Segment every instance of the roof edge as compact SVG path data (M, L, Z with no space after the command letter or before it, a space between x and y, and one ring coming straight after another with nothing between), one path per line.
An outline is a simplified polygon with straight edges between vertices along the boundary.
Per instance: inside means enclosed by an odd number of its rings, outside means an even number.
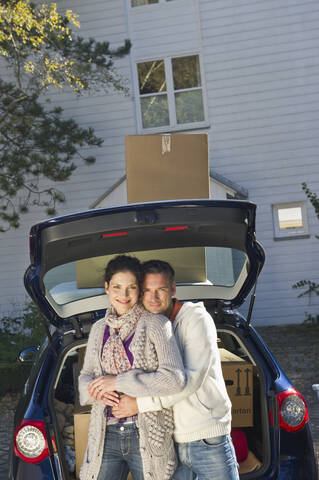
M101 202L110 194L126 179L126 175L124 174L120 179L116 181L113 185L88 207L91 209L92 209L96 208L99 203Z
M228 187L235 191L240 198L241 199L248 199L248 190L236 183L230 180L224 176L216 172L210 167L209 173L211 178ZM93 209L101 202L119 186L122 182L126 180L126 174L124 174L105 192L92 203L88 208Z
M248 190L235 182L232 181L220 174L216 172L211 168L210 167L209 174L210 172L210 177L219 182L232 189L243 199L247 199L249 195Z

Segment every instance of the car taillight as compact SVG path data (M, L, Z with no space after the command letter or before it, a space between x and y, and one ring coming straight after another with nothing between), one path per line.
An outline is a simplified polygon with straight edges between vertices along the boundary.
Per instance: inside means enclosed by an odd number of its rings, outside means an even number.
M120 236L124 236L128 234L128 232L124 231L120 231L122 232L114 232L106 234L102 234L102 238L116 237Z
M14 444L14 448L15 454L21 458L26 462L31 463L38 463L50 455L43 421L23 420L21 421L15 433Z
M278 394L277 397L279 404L279 409L280 427L289 432L299 431L309 419L308 414L308 409L305 400L299 392L293 388L287 390Z
M174 231L187 230L190 228L187 226L176 226L174 227L166 227L165 229L166 233L168 231Z

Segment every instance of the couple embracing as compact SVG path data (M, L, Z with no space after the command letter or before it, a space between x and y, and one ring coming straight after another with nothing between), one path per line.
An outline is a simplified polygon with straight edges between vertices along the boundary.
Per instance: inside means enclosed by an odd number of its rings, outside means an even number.
M231 423L231 405L223 379L217 344L217 336L214 322L202 303L186 302L182 304L175 298L176 288L173 269L167 262L152 260L141 264L138 259L125 255L120 255L109 262L105 271L105 289L111 305L104 318L95 323L90 332L83 366L79 379L80 400L82 405L92 404L87 450L80 474L80 480L126 480L129 471L134 480L211 480L239 480L236 458L230 435Z

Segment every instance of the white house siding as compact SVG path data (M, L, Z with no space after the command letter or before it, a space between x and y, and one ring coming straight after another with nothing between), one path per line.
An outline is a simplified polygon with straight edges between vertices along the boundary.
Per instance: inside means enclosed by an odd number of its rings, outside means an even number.
M71 8L80 14L82 36L93 36L98 40L108 40L115 47L121 44L125 38L130 38L133 45L131 55L115 62L119 72L129 79L133 96L127 97L112 93L106 96L102 93L78 100L65 91L53 98L65 108L65 117L72 116L83 126L91 125L105 141L103 147L94 151L98 162L89 168L81 164L68 183L60 187L67 195L67 202L58 212L63 213L89 208L125 174L124 139L127 134L142 133L137 121L135 98L137 92L135 62L177 55L201 54L204 95L208 114L206 130L209 136L211 166L216 173L241 186L249 192L249 199L257 203L257 236L266 250L267 260L259 281L253 317L253 322L258 325L301 322L305 311L315 314L319 312L319 296L309 306L306 298L296 299L299 292L290 288L293 283L304 278L319 281L319 242L314 236L319 233L319 225L311 206L307 203L309 238L275 241L271 204L306 200L300 183L306 181L312 190L319 192L318 130L319 124L319 51L319 3L315 1L295 0L228 0L175 0L159 4L130 8L128 0L113 0L69 1L58 2L60 8ZM4 311L10 307L10 302L23 303L24 295L21 277L27 262L27 233L31 224L43 218L43 211L23 216L21 229L5 234L0 245L1 264L6 266L0 273L0 299Z
M249 199L257 203L257 236L266 250L266 263L257 288L257 297L252 321L257 324L268 324L302 322L305 311L316 315L319 310L319 297L313 298L310 305L308 297L297 299L298 290L292 290L291 285L301 279L319 280L319 242L314 235L319 233L319 225L309 201L307 207L310 238L275 241L271 204L306 200L300 184L305 181L313 191L319 192L318 130L319 124L319 89L318 84L319 62L318 52L319 42L319 2L288 0L248 1L244 2L200 0L200 12L204 65L207 85L210 128L212 166L218 172L249 190Z
M199 29L197 1L191 0L175 0L170 2L159 4L141 6L133 8L128 7L128 21L135 60L144 60L161 57L167 55L173 56L181 53L196 52L200 45L200 29Z

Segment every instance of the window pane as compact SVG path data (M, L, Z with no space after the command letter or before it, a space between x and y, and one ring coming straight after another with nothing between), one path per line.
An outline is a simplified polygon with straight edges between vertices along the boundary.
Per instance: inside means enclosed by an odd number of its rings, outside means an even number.
M167 95L159 95L155 96L142 97L141 100L142 120L143 128L150 128L155 127L164 126L169 124L169 119L168 108Z
M76 266L76 262L72 262L55 267L46 273L43 279L46 291L46 295L50 295L58 305L62 305L80 299L98 295L103 295L104 291L103 287L93 288L78 288Z
M198 87L201 86L200 68L199 63L199 58L197 54L193 56L184 57L176 58L172 59L173 76L174 84L174 90L178 90L182 89Z
M282 208L278 210L279 224L280 229L288 229L299 228L303 226L302 217L302 211L301 207L293 207L291 208Z
M138 67L139 86L140 94L147 94L151 93L164 92L166 91L165 68L163 60L158 60L156 61L140 63L139 62Z
M136 7L137 6L151 4L158 3L159 0L132 0L131 3L132 7Z
M196 90L194 91L180 92L175 94L176 112L177 123L180 124L197 122L204 121L204 112L202 96L202 90Z
M243 269L246 264L247 258L245 253L235 249L220 247L205 247L206 257L207 278L213 285L226 286L233 286L237 281Z

